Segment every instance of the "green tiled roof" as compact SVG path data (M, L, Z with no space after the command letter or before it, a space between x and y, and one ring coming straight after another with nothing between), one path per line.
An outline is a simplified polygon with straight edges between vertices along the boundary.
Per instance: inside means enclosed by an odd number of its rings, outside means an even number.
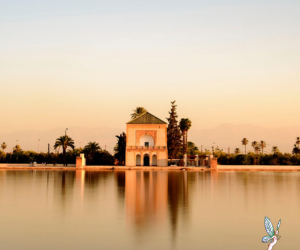
M130 121L126 123L128 124L166 124L166 122L165 122L153 115L148 112L145 112L145 113L136 118L135 118Z

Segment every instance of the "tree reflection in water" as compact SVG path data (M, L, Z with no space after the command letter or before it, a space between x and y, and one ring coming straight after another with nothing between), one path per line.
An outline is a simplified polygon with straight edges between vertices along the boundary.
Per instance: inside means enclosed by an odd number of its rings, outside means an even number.
M178 224L179 215L181 214L183 216L187 215L188 205L188 175L187 171L182 172L182 171L178 172L169 172L168 175L168 197L169 213L170 221L172 226L172 230L173 238L174 240L176 237L176 231ZM186 222L186 218L183 218L183 222Z
M125 194L125 173L127 172L123 171L115 171L115 178L117 186L117 190L119 201L124 202Z

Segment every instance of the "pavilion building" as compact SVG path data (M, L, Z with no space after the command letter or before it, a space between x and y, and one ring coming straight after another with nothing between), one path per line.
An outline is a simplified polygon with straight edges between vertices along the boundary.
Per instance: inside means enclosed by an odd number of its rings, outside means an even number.
M167 123L156 117L148 112L147 112L133 119L126 124L126 166L167 166L168 155L167 144Z

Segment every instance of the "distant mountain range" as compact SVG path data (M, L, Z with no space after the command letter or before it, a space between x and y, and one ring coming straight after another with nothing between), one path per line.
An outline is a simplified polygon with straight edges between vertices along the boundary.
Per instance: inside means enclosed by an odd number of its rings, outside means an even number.
M194 142L201 150L201 145L203 145L203 149L211 149L213 143L225 152L228 152L228 147L233 152L235 148L240 148L243 153L245 147L241 145L241 140L245 137L249 140L249 144L247 146L247 151L252 150L251 143L253 140L259 141L263 140L267 142L267 148L263 151L270 152L273 146L277 146L281 152L286 152L291 153L294 144L297 136L300 136L300 126L281 128L266 128L247 124L241 125L223 124L215 128L209 129L201 129L191 128L188 134L188 140ZM59 136L64 135L65 128L57 128L52 130L42 131L21 131L5 134L0 134L0 144L5 141L8 145L6 152L10 152L16 144L17 140L23 150L29 150L38 151L38 139L40 139L39 150L45 152L48 150L48 143L50 143L50 151L53 152L53 146L55 141ZM115 128L101 127L97 128L77 127L70 127L66 133L74 139L76 147L83 147L90 141L94 141L98 142L102 149L106 149L113 154L113 148L117 141L116 135L118 135L124 131L126 133L125 128Z

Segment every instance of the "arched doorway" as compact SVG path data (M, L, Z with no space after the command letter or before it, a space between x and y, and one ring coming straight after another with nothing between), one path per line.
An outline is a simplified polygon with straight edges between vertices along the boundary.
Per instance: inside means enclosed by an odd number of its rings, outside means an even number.
M141 166L141 156L140 155L136 155L136 166Z
M144 166L150 166L150 160L149 155L145 154L147 155L144 155Z
M152 157L152 166L157 166L157 157L158 156L154 155Z

